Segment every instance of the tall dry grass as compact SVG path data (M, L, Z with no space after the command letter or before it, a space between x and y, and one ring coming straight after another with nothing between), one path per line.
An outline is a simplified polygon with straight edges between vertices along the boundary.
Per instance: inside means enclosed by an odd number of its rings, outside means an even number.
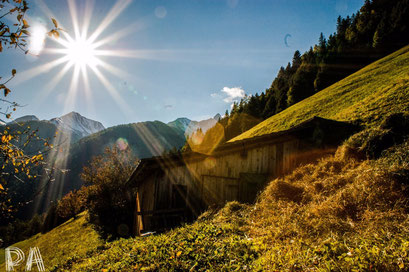
M335 155L322 159L318 163L301 166L289 175L272 181L260 195L249 216L247 231L265 253L257 262L259 270L290 271L396 271L409 269L409 223L408 210L409 180L409 140L381 152L381 157L376 160L362 159L366 156L356 156L368 146L368 141L375 142L373 136L380 133L364 132L355 137L361 137L359 146L355 145L355 150L349 146L350 140L339 148ZM376 138L383 140L382 136Z

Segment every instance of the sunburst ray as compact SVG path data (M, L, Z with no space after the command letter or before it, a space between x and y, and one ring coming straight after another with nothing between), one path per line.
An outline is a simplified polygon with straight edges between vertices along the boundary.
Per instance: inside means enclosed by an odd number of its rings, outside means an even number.
M89 40L92 44L99 36L121 13L131 2L130 0L121 0L116 3L109 12L98 27L93 33L90 37Z
M91 69L105 87L108 91L108 92L117 104L124 110L127 115L131 115L132 111L128 105L117 92L115 88L112 85L106 78L99 70L96 66L91 66L90 65Z

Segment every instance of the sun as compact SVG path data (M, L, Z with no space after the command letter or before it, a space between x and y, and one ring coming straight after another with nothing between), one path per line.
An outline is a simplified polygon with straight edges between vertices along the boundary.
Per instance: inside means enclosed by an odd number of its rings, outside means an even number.
M74 107L78 97L85 98L91 109L93 101L92 96L93 89L90 84L98 82L102 84L115 103L119 105L122 111L128 115L133 114L133 110L123 98L113 83L106 75L107 73L121 81L128 81L132 76L126 71L109 63L109 58L115 57L120 58L129 58L144 59L149 58L152 53L145 50L137 50L115 49L111 46L118 40L141 28L142 22L136 21L121 29L108 32L108 28L130 4L132 0L117 0L99 24L91 24L94 1L83 1L81 10L77 10L76 0L67 0L72 27L65 27L62 22L48 8L42 0L37 0L42 3L40 8L48 18L52 18L53 24L61 30L59 36L47 35L46 27L38 22L29 23L33 26L28 52L38 58L42 55L49 55L50 60L19 73L19 78L12 82L17 85L39 75L47 73L52 69L58 71L46 83L38 97L44 99L56 88L66 75L72 72L70 83L66 85L66 98L64 102L64 112ZM46 39L51 43L51 47L45 43Z
M66 44L66 48L64 51L67 57L69 62L73 65L82 67L87 66L91 66L95 67L98 62L96 55L95 45L89 41L81 37L71 41Z

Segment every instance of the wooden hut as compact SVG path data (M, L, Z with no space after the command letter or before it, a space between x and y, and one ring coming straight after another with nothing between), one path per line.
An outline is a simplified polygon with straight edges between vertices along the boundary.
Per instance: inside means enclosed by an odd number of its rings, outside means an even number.
M209 154L202 154L193 152L142 159L129 180L129 185L136 189L135 232L139 234L144 231L157 230L174 226L185 220L193 219L205 209L213 205L222 205L228 201L253 202L260 191L265 185L267 181L289 172L301 163L313 161L320 157L333 153L339 144L357 129L351 124L315 117L288 130L233 142L228 142L216 148Z

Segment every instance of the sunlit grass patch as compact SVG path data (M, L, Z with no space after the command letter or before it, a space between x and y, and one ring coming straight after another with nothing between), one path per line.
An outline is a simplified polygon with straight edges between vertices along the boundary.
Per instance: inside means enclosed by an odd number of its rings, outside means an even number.
M72 256L83 256L89 251L103 245L104 242L100 239L97 233L88 222L86 212L82 212L76 220L72 219L44 234L40 233L26 240L17 243L12 245L22 249L27 258L30 247L39 247L44 263L45 268L48 269L59 263L64 262ZM0 265L4 267L4 250L0 249ZM19 266L17 271L24 271L23 266Z
M164 234L138 238L122 239L108 244L106 249L98 252L90 258L78 259L73 259L73 262L65 262L54 271L61 269L68 269L72 271L210 271L251 271L253 262L259 255L253 247L252 240L248 238L240 227L237 220L242 217L240 213L243 208L238 204L233 203L209 218L202 217L198 222L178 228Z

